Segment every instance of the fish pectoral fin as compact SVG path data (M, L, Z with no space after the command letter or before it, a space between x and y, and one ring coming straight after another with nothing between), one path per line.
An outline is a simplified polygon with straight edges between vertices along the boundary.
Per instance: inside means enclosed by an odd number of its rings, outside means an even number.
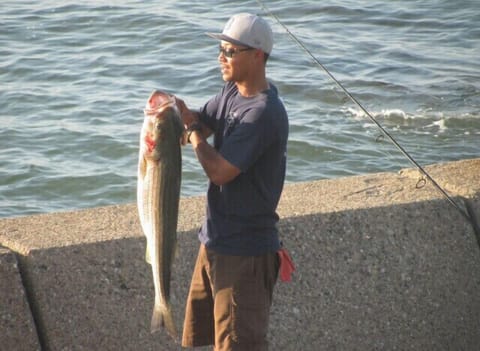
M139 156L138 171L138 177L139 179L143 179L144 178L146 174L147 162L144 156L142 155Z

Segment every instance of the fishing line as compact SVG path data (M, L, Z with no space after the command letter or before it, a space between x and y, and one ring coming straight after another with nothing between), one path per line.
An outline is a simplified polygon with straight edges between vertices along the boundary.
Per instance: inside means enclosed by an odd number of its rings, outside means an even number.
M419 184L426 183L425 178L427 178L434 186L462 215L466 220L470 222L478 238L479 234L480 235L478 226L477 226L471 212L468 213L453 200L452 198L426 171L392 136L372 115L333 75L312 53L288 28L261 0L257 0L257 2L264 11L276 20L279 25L283 27L292 40L324 71L346 95L349 99L361 109L365 114L381 131L383 135L387 137L404 156L419 170L423 177L417 182L417 189ZM377 141L381 139L378 136Z

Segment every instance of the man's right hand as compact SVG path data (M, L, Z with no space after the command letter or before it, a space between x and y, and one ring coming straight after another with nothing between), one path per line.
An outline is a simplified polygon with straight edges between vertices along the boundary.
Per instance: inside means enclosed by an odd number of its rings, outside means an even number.
M175 96L176 103L178 108L179 108L182 120L183 123L186 129L192 124L194 123L198 123L198 113L192 111L188 108L183 100Z

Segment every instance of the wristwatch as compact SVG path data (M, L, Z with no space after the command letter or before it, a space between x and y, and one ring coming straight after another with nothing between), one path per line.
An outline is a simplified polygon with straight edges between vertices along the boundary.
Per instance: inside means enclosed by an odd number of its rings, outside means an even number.
M190 143L190 138L191 134L195 131L199 131L199 133L202 129L201 124L197 122L194 122L186 129L187 133L187 142Z

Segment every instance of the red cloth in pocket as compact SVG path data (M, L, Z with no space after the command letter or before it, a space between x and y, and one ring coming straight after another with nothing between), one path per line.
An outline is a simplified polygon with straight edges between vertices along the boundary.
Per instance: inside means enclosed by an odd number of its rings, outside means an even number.
M286 249L282 248L277 253L279 257L280 261L280 270L279 268L280 277L281 281L286 282L290 282L291 280L291 274L295 271L295 267L291 258L289 254Z

